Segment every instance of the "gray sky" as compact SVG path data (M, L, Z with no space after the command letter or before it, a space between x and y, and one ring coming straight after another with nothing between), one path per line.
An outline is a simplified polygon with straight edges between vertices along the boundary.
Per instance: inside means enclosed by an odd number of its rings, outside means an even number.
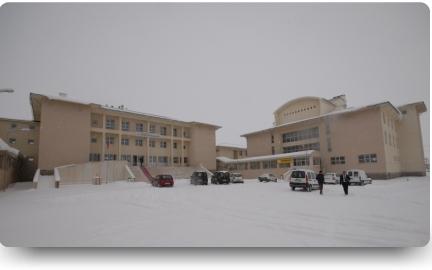
M273 111L288 100L302 96L318 96L329 98L341 94L347 94L348 106L359 106L387 100L397 105L424 100L429 110L429 10L424 4L292 4L288 3L270 4L59 4L25 4L7 3L0 8L0 88L10 87L17 91L13 94L0 94L0 117L32 119L29 101L29 91L46 94L68 93L69 97L102 104L119 105L123 104L129 109L181 119L207 122L224 126L217 133L217 142L246 145L240 134L271 127L273 122ZM421 116L425 154L429 157L429 111Z

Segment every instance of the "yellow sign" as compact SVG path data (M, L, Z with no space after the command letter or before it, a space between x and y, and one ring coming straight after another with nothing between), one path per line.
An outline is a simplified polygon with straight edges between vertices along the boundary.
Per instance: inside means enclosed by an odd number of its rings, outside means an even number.
M277 160L277 163L280 164L291 164L293 160L291 159L293 158L285 158Z

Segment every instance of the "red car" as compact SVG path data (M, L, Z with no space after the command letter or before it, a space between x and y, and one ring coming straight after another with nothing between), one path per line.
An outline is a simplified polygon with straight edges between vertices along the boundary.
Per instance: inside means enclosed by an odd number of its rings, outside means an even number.
M157 176L153 178L151 183L152 183L153 186L161 187L165 187L165 186L169 187L173 187L174 183L173 177L170 175L157 175Z

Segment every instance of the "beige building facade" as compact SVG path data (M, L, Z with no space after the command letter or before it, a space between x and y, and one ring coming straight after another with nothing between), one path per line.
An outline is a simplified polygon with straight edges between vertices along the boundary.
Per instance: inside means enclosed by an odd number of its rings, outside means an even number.
M379 103L357 108L347 108L345 95L340 95L329 100L317 97L303 97L287 102L275 111L274 115L275 119L274 126L270 128L242 135L247 141L248 158L254 157L267 156L259 165L255 164L253 169L247 163L248 169L236 170L250 177L256 177L263 172L262 168L266 166L266 172L273 172L278 175L283 171L301 167L328 172L335 172L339 174L344 170L353 169L363 169L373 178L389 178L404 175L425 175L424 156L419 115L427 110L424 102L419 102L396 107L389 102ZM314 156L305 159L295 153L310 150L316 151ZM283 155L270 167L263 163L278 155ZM225 169L233 164L237 164L243 160L224 160ZM284 154L292 156L284 158Z
M43 171L51 171L55 167L92 161L111 160L126 160L131 166L142 165L150 167L203 166L210 170L216 170L216 155L215 150L216 144L215 131L220 127L215 125L196 122L187 122L154 115L131 111L120 107L112 107L78 101L63 97L55 97L31 93L30 99L35 121L40 122L39 143L39 168Z

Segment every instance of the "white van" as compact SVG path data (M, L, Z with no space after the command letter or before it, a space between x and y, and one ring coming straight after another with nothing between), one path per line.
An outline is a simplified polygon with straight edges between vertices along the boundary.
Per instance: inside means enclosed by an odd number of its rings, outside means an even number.
M339 184L339 176L336 175L338 174L331 172L324 174L324 183L327 184Z
M319 189L319 185L317 180L316 179L316 175L314 171L305 169L293 169L289 177L289 182L290 186L293 191L298 187L302 188L308 191L309 192L313 190L311 189Z
M368 177L365 171L357 169L351 169L346 172L349 177L351 178L350 183L350 185L361 185L370 184L372 183L372 179Z

